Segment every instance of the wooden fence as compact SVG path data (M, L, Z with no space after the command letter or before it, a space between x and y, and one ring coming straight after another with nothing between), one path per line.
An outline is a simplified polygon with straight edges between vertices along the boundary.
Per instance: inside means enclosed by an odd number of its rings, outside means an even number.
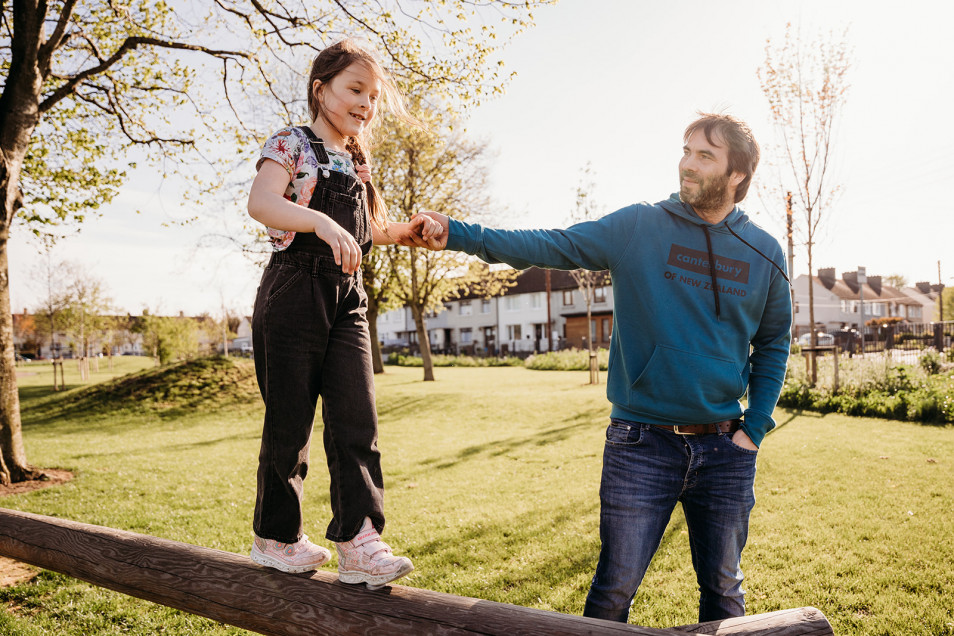
M443 635L474 634L515 636L532 635L640 635L733 634L786 636L833 635L833 630L822 613L814 608L802 608L667 629L648 628L528 608L396 585L371 592L364 587L339 584L335 574L324 570L294 576L259 566L244 556L129 532L12 510L0 509L0 555L78 578L93 584L263 634L289 636L334 634Z

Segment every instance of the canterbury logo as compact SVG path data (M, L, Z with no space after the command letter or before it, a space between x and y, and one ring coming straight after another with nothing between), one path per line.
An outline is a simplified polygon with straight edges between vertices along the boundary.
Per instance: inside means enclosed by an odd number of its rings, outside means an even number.
M681 269L701 274L710 274L708 253L672 243L667 262L668 265ZM713 268L718 278L744 284L748 283L750 264L747 262L714 255L715 261Z

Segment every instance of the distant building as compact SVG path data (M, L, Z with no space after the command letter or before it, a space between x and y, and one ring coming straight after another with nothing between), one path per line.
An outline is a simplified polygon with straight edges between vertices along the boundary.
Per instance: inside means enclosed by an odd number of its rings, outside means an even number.
M572 347L585 348L590 337L597 347L609 347L613 321L613 289L608 285L596 288L591 309L591 322L587 325L585 300L570 272L550 269L550 296L546 292L546 270L531 268L519 273L515 285L507 290L503 296L488 298L470 295L444 302L444 311L428 315L426 324L431 347L435 352L503 355L514 354L520 355ZM380 315L377 322L379 337L385 348L407 347L413 350L418 346L415 325L410 309L403 307ZM547 342L547 326L548 306L551 323L551 341Z
M856 329L860 326L862 297L864 305L864 318L866 323L872 319L895 317L910 323L931 322L934 318L935 301L918 286L901 289L883 284L881 276L868 276L865 285L858 285L857 272L846 272L838 279L834 268L818 269L818 275L810 278L806 275L798 276L793 283L795 307L794 312L795 336L809 332L809 284L813 286L815 324L817 329L831 333L845 328Z

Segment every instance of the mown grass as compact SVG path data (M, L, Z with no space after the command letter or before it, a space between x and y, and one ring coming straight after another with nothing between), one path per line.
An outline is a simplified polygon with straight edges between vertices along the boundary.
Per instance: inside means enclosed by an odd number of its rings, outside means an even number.
M608 412L603 386L589 386L584 372L537 373L523 368L440 368L437 382L421 383L419 369L391 367L377 379L381 445L386 479L387 540L417 565L406 585L575 614L580 614L598 553L598 488L603 438ZM744 565L750 613L810 605L822 608L840 634L954 634L954 600L948 588L954 576L953 428L780 410L776 415L782 425L765 440L759 461L756 505ZM249 544L262 409L247 361L217 360L142 372L135 382L128 379L50 396L24 388L25 439L30 460L38 465L72 469L77 477L69 484L5 499L0 505L245 553ZM236 634L244 632L95 587L46 571L37 580L0 592L9 611L0 614L0 634ZM632 623L661 627L696 622L697 596L684 521L678 509L634 604ZM328 479L319 442L315 444L306 489L306 532L320 538L328 519Z

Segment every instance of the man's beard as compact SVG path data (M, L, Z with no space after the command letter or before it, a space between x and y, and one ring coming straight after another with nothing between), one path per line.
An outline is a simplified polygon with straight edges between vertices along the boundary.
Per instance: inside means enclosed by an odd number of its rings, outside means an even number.
M697 211L720 210L728 203L728 174L721 175L697 182L698 190L694 192L689 191L683 184L680 189L680 197L682 201L690 205ZM682 177L688 176L683 173ZM697 179L694 175L692 178Z

